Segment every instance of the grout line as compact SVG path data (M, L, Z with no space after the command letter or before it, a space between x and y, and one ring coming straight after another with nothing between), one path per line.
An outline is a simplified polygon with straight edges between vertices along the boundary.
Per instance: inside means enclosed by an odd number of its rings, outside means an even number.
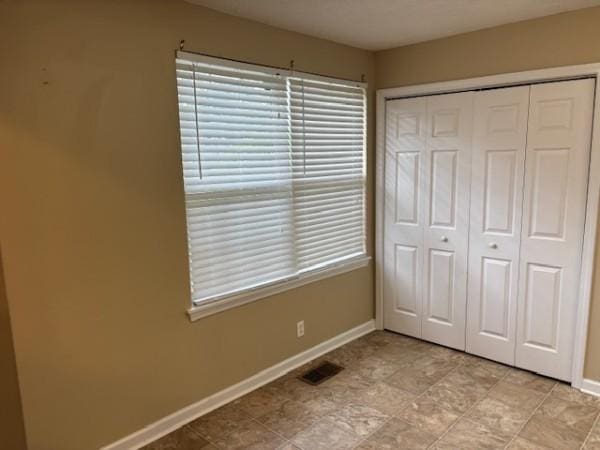
M558 385L558 383L555 383L551 390L546 394L537 406L527 418L519 428L504 448L507 449L514 440L518 437L520 433L525 427L529 421L541 407L548 398L556 388Z
M188 428L190 431L206 441L210 444L219 449L223 447L218 445L210 439L201 434L196 430L193 428L187 426L192 422L188 422L188 423L181 427L180 428L188 427ZM178 430L174 430L172 433ZM167 436L171 433L168 434L164 436Z
M596 427L600 421L600 414L598 414L592 426L587 434L585 439L580 448L580 449L584 449L589 439Z
M461 415L446 429L442 435L440 435L438 439L431 444L428 448L432 448L444 438L454 427L458 422L462 419L484 399L486 398L489 393L493 388L507 377L510 372L510 369L501 377L477 400Z
M280 447L287 443L293 444L290 440L280 433L271 428L259 421L255 418L251 417L252 420L267 430L281 438L283 441L282 445L281 444L278 448Z
M352 448L355 449L361 445L365 442L373 435L380 430L391 421L394 417L395 416L389 416L382 424L366 436L365 437L360 439Z

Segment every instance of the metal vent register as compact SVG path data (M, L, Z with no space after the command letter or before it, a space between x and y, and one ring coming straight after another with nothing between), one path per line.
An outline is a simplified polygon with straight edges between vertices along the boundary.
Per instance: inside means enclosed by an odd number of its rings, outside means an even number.
M323 363L299 376L299 379L309 384L314 385L318 385L330 378L334 376L344 369L344 368L328 361L323 362Z

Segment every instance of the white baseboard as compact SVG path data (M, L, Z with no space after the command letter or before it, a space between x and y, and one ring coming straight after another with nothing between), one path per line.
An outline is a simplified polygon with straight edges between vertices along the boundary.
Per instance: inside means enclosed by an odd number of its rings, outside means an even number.
M375 321L371 320L362 324L264 370L238 383L173 413L151 424L136 432L102 448L101 450L127 450L139 448L163 436L187 423L268 383L296 368L336 348L375 330Z
M584 378L582 381L580 390L586 393L597 396L600 396L600 382L598 381L593 380Z

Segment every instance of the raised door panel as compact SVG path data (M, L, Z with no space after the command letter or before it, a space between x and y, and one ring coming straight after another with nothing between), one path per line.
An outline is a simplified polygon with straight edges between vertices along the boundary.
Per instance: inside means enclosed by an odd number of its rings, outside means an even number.
M570 148L553 148L551 149L533 149L530 153L533 160L531 175L532 182L529 224L529 231L528 238L533 239L555 239L564 240L564 233L566 222L566 205L569 174Z
M446 325L451 325L454 321L454 297L455 291L454 287L455 277L454 253L449 251L439 250L431 250L429 255L428 306L427 316L430 321L436 321Z
M394 204L395 208L395 220L396 224L405 224L418 226L419 199L419 190L420 154L414 151L410 152L402 152L400 151L396 153L396 164L394 176L395 191L394 193L396 201Z
M521 214L515 211L515 187L517 175L517 163L522 164L522 159L518 158L518 149L502 150L485 150L485 176L483 190L483 215L483 229L485 233L497 233L509 235L513 235L515 218L515 213Z
M421 338L423 226L421 219L423 205L422 178L425 143L426 100L421 98L388 101L386 106L385 163L384 259L383 263L384 283L383 289L384 305L384 326L394 331Z
M509 327L510 301L513 282L511 269L512 261L483 257L481 263L481 284L479 302L480 302L479 333L488 336L506 341L510 340Z
M431 178L430 201L430 226L435 227L447 227L454 228L456 219L457 174L458 150L433 150L431 153Z
M474 113L474 118L469 249L469 269L467 315L467 351L481 356L514 365L518 283L518 275L523 183L529 98L529 86L522 86L480 92L476 94Z
M395 274L395 294L394 309L395 313L414 317L418 316L419 284L419 249L415 246L395 245L395 252L394 268Z
M422 335L424 339L462 350L465 348L465 327L466 297L469 197L473 92L460 93L427 97L427 138L423 161L423 184L424 204L421 221L424 227L423 270L423 302Z
M557 352L557 341L559 332L558 325L558 316L561 306L563 293L561 280L563 269L559 267L545 266L534 264L528 264L526 270L524 301L524 334L523 345L551 352Z
M594 81L590 79L534 85L531 90L521 245L516 356L517 366L567 381L571 379L572 356L585 214L594 90Z

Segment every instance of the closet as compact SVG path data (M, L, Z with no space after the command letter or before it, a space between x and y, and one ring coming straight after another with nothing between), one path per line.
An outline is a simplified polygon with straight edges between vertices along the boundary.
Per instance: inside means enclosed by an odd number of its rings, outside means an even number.
M383 299L385 328L564 380L570 380L585 215L594 90L594 79L575 80L391 100L386 102L384 206Z

